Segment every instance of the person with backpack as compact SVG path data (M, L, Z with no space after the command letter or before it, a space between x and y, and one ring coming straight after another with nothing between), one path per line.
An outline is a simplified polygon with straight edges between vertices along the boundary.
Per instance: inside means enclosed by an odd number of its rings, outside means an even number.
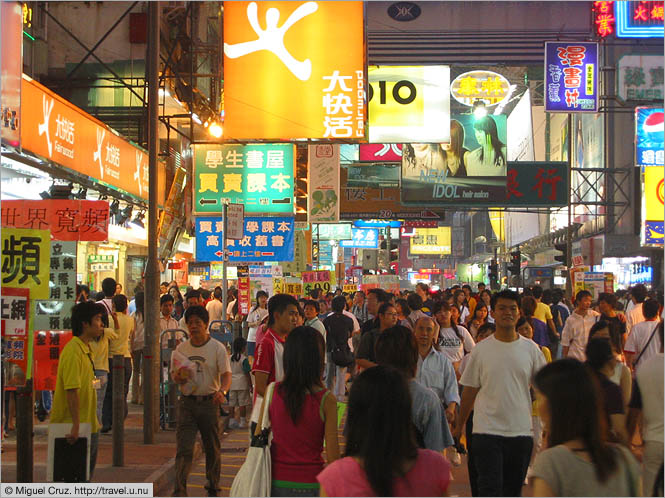
M328 357L328 371L326 377L326 385L328 389L333 389L333 379L335 379L333 392L338 399L344 398L345 392L345 384L347 368L354 363L353 355L348 344L348 341L354 330L354 321L343 313L346 302L344 296L338 296L333 299L332 304L333 313L326 318L323 322L326 329L326 346Z

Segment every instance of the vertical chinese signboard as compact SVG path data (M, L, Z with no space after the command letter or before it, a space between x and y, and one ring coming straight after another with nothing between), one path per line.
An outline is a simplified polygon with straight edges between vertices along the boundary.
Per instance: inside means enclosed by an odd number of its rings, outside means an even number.
M36 391L45 390L54 391L56 383L59 358L62 350L72 337L72 331L42 331L34 331L34 361L35 371L34 388Z
M340 204L339 200L340 178L340 158L338 145L327 144L323 145L309 145L309 184L308 207L308 219L309 223L334 222L339 221L339 214Z
M615 31L616 20L615 20L613 7L614 1L595 1L593 4L593 18L596 29L596 33L599 37L604 38L611 34Z
M664 243L664 215L665 211L664 198L664 171L663 167L654 166L644 167L644 188L645 192L644 229L644 243L650 245L658 245L662 246Z
M251 306L251 293L250 289L249 266L239 266L237 270L238 282L238 301L239 305L238 312L243 315L247 315Z
M52 241L50 245L49 282L49 294L47 300L33 300L34 306L34 319L33 326L34 330L71 330L71 310L75 303L76 295L76 242Z
M549 112L598 112L598 44L582 42L545 42L545 110Z
M285 213L292 214L294 210L293 198L294 194L294 146L289 144L256 144L252 145L195 145L194 212L200 214L222 214L222 200L227 199L230 203L242 203L247 213Z
M224 3L224 108L225 112L224 135L231 139L289 139L302 138L359 139L365 136L365 76L364 10L363 2L304 2L272 1L256 2L234 1Z
M23 37L21 3L14 1L2 1L1 6L1 17L2 21L1 38L1 53L0 57L1 71L1 78L0 87L1 93L0 126L2 141L16 147L20 140L20 110L22 67L22 43Z
M2 329L1 333L4 353L3 358L6 376L3 380L8 387L24 386L30 375L28 357L30 338L30 332L29 320L30 316L29 289L2 287L2 293L0 311Z
M50 232L46 230L38 230L11 228L2 228L2 287L26 288L30 290L30 299L49 299L49 266Z

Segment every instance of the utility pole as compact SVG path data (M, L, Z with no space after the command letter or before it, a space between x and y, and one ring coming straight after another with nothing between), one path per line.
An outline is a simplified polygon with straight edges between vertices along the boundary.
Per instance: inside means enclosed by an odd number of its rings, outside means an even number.
M222 275L223 279L222 290L223 297L222 298L223 307L222 314L222 320L227 321L227 313L228 299L227 295L228 291L227 264L228 260L227 247L228 221L227 223L228 211L228 202L226 199L222 199L222 212L223 222L222 245Z
M573 132L572 125L573 121L571 112L568 115L568 177L568 220L566 234L566 265L567 269L566 288L566 293L571 299L573 296L572 271L572 235L573 231L572 224L572 149Z
M148 234L148 256L145 274L145 339L143 369L144 409L143 426L144 444L154 444L154 435L158 427L159 405L158 373L159 369L159 279L157 219L158 207L158 87L160 32L160 2L149 2L149 20L147 54L148 108L148 135L149 181Z

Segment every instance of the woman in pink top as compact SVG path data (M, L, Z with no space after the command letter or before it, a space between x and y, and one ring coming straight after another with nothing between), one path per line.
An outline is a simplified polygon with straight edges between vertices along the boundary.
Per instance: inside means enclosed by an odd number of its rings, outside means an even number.
M269 411L273 435L271 448L272 466L272 485L271 496L319 496L317 476L323 469L324 463L322 456L324 437L325 439L328 464L339 458L337 434L337 403L333 394L323 387L322 376L324 366L325 344L322 335L313 327L301 326L291 331L286 340L283 359L285 375L283 381L276 384Z
M407 380L400 372L391 367L380 365L363 371L353 383L349 397L346 427L346 456L325 468L317 477L321 487L320 496L445 496L449 481L450 465L441 454L430 450L418 449L413 425L411 421L411 399Z

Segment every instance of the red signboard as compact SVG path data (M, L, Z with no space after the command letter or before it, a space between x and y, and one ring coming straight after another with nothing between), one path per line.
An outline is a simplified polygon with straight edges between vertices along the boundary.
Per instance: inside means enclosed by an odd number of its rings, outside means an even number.
M52 199L49 200L13 200L3 201L1 207L1 221L2 227L8 227L51 230L51 240L70 241L108 241L109 205L107 201Z
M615 32L615 20L613 6L614 1L595 1L593 5L593 12L595 27L597 35L603 38Z
M34 381L34 389L37 391L44 390L55 391L59 358L63 348L72 338L72 331L34 331L34 364L35 368Z
M363 162L402 162L402 144L359 144L359 160Z
M3 344L5 366L7 373L5 383L7 387L25 386L28 370L28 362L29 340L28 332L29 326L29 288L13 288L3 287L0 307L1 313L1 332Z

